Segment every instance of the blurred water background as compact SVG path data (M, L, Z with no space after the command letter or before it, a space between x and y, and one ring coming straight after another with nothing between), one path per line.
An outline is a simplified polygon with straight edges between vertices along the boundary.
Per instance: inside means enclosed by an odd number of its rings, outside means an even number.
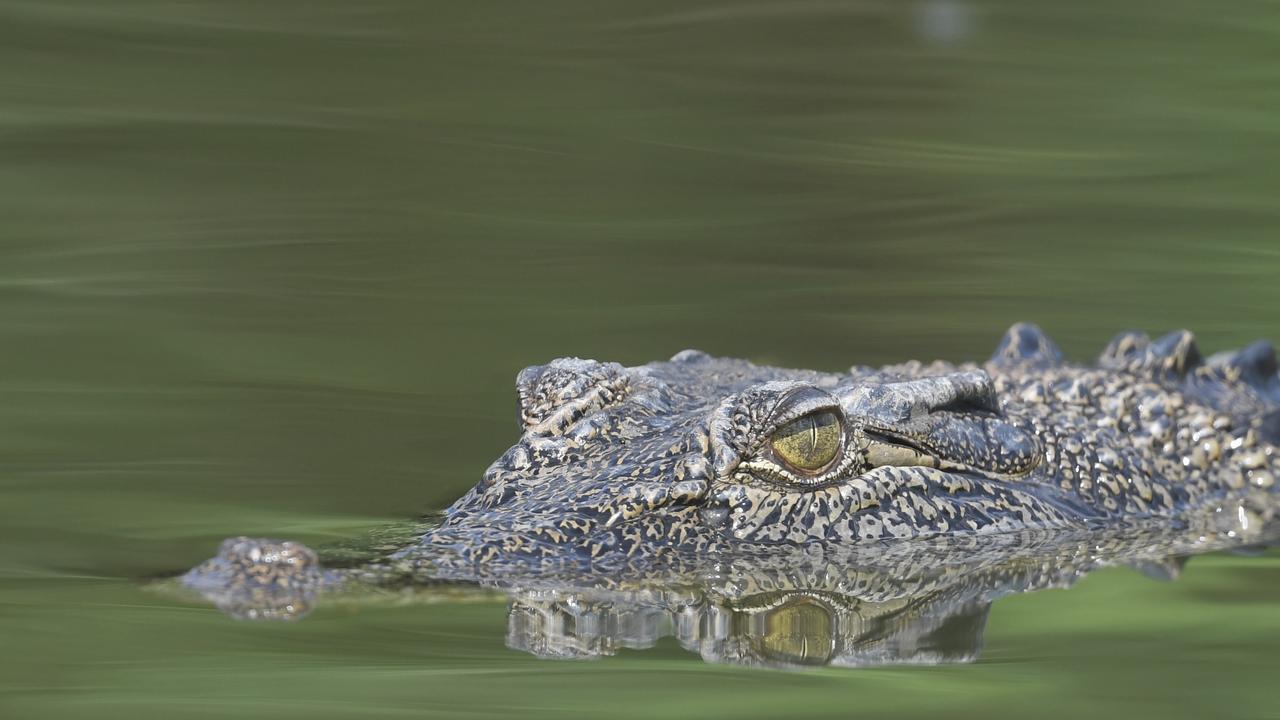
M982 359L1012 321L1036 320L1076 359L1087 360L1118 330L1192 328L1207 353L1279 333L1280 13L1273 2L962 0L716 2L307 0L3 0L0 13L0 716L11 717L510 717L957 717L1028 716L1275 717L1280 556L1198 558L1179 583L1161 584L1120 568L1090 576L1076 589L1013 597L993 609L983 660L971 666L773 673L704 665L671 643L588 664L541 661L504 649L502 602L326 610L292 625L249 625L139 589L138 579L181 570L209 556L223 536L245 533L323 542L448 504L514 439L512 379L518 368L568 354L638 364L690 347L765 362L830 370L914 358Z

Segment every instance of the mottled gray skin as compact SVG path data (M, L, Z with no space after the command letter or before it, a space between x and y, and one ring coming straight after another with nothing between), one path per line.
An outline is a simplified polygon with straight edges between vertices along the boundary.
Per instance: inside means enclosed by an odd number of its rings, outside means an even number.
M1055 345L1033 325L1013 326L985 365L910 362L877 370L857 366L842 374L772 368L687 350L666 361L635 367L567 358L521 371L516 382L523 435L446 514L441 525L374 566L338 574L371 582L390 577L495 578L562 571L615 573L670 562L673 557L709 557L724 553L768 553L774 548L1053 529L1101 528L1144 522L1201 535L1249 539L1274 515L1275 444L1280 438L1280 380L1271 346L1263 343L1203 361L1186 331L1152 341L1136 333L1120 334L1092 367L1066 364ZM797 472L771 450L770 435L795 418L822 411L838 414L842 435L838 457L818 473ZM289 573L264 575L240 548L232 558L221 555L187 574L187 583L204 587L250 587L257 577L297 584ZM328 583L318 569L308 564L304 583Z
M440 555L472 564L573 557L607 562L659 553L665 548L710 552L748 545L854 542L1106 523L1116 519L1154 518L1167 523L1203 522L1203 507L1231 504L1230 531L1247 532L1252 516L1271 511L1263 497L1274 482L1280 383L1270 345L1261 344L1202 363L1189 333L1175 333L1152 343L1139 334L1122 334L1107 347L1095 368L1064 364L1057 347L1034 326L1012 327L985 366L911 363L875 370L855 366L847 375L778 369L686 351L665 362L633 368L582 360L560 360L521 372L517 384L524 435L486 471L482 481L448 510L445 523L404 556L438 564ZM822 473L807 477L787 469L769 450L768 438L778 426L799 415L827 407L843 416L845 442L841 457Z

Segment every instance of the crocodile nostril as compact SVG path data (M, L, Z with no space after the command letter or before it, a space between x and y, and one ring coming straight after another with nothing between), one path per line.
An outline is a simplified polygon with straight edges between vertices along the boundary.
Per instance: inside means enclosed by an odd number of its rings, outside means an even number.
M518 415L521 427L527 433L548 436L558 436L566 433L583 418L623 400L631 393L630 377L626 369L615 363L604 363L576 358L559 358L545 365L528 367L518 373L516 383L518 402Z

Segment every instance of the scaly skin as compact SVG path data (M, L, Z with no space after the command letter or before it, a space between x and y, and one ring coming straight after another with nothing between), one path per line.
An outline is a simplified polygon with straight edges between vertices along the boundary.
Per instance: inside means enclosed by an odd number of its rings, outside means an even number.
M309 557L298 572L266 570L249 556L271 557L278 543L240 539L226 552L187 574L187 584L238 599L249 589L310 587L341 580L371 583L429 577L472 579L637 572L686 559L733 554L766 557L780 547L837 546L895 539L968 536L1031 530L1070 531L1147 524L1197 537L1256 538L1274 514L1275 443L1280 441L1280 385L1273 352L1264 342L1202 362L1189 333L1175 333L1153 342L1137 334L1122 334L1109 345L1094 368L1065 364L1053 343L1031 324L1012 327L985 365L912 362L876 370L856 366L844 374L770 368L685 350L670 361L636 367L567 358L524 370L516 379L523 437L488 469L480 483L447 510L445 520L418 540L370 566L324 575ZM787 422L825 412L839 418L840 442L835 457L817 472L802 471L784 461L770 440Z

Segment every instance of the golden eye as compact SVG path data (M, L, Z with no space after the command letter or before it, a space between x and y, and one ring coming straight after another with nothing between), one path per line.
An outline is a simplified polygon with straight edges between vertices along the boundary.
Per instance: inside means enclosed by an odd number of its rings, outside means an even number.
M811 472L820 470L832 462L839 452L842 438L842 428L839 419L834 412L824 411L804 416L781 427L773 434L770 443L775 454L787 464L800 471Z

